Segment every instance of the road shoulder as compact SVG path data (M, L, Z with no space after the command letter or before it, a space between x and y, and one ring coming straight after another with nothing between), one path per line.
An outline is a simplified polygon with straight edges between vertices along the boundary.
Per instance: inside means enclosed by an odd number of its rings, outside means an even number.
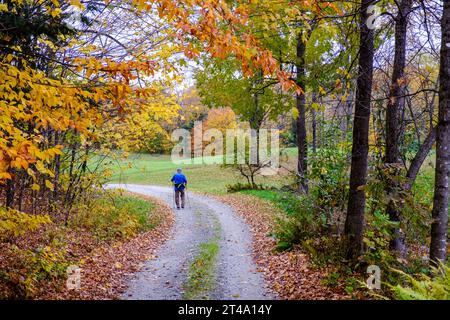
M335 300L348 299L347 295L343 294L341 290L334 290L322 284L326 276L326 270L320 270L312 268L307 254L303 252L298 248L292 251L276 252L276 242L274 238L270 236L273 230L274 221L276 214L283 214L272 203L249 195L239 194L230 194L223 196L215 196L216 199L230 205L246 222L250 227L253 237L253 258L258 267L258 271L262 272L266 281L270 287L281 299L288 300L297 300L312 299L317 300L330 299Z

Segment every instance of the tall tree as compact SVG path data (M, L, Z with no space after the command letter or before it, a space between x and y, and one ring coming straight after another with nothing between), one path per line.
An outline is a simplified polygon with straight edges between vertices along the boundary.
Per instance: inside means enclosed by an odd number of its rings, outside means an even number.
M412 8L412 0L402 0L398 5L398 13L395 22L395 51L390 93L386 113L386 139L385 162L394 169L393 172L394 177L386 187L387 194L393 194L399 191L400 187L396 177L398 175L397 168L401 167L400 150L400 141L402 134L400 131L402 127L400 123L405 101L406 79L405 81L406 52L408 17ZM404 241L404 236L400 228L396 228L394 232L394 236L391 242L391 248L400 253L403 254L405 250ZM400 222L400 209L392 199L388 206L388 213L391 221Z
M313 20L309 30L303 30L299 32L297 37L296 56L297 57L296 64L296 84L303 90L296 95L296 107L298 111L298 116L296 120L298 155L297 169L300 180L299 183L299 189L304 193L308 193L307 168L307 153L308 147L307 142L306 119L306 63L305 59L307 42L311 35L311 34L315 27L315 23Z
M442 33L441 54L440 77L439 103L438 120L436 142L436 162L434 198L432 214L433 221L431 227L430 261L435 265L440 261L444 262L446 257L447 247L448 217L450 162L450 1L444 1L444 9L441 23Z
M373 77L374 41L373 31L368 27L367 23L368 15L367 8L374 1L370 0L362 0L360 4L360 43L359 62L354 120L353 131L353 140L350 183L348 208L345 226L345 234L347 238L347 258L355 258L363 252L363 235L365 219L364 220L366 198L364 188L366 184L367 177L368 157L368 143L372 87Z

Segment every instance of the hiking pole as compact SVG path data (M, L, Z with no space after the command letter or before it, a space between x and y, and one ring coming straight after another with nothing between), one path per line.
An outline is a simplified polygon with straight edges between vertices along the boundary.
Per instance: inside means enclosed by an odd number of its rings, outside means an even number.
M188 208L191 209L192 209L191 203L190 202L190 198L188 197L187 186L185 189L186 203Z
M173 198L172 196L173 200L173 209L175 209L175 203L176 205L175 197L176 195L175 190L172 186L173 192Z

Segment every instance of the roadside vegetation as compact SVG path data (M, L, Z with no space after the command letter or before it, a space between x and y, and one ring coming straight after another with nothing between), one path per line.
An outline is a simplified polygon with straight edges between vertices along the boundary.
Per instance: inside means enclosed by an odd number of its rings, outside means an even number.
M338 176L333 175L333 168L315 168L328 174L318 175L324 179L311 181L312 187L308 196L299 194L292 188L268 188L264 190L243 190L238 193L245 194L269 201L285 215L273 215L273 224L270 234L276 241L276 250L299 250L309 255L311 267L321 270L328 270L324 276L323 283L331 287L344 287L346 292L353 294L358 293L368 298L423 299L439 299L448 298L449 288L444 276L438 276L438 269L430 268L428 264L426 247L430 216L428 211L431 206L430 202L434 180L433 163L434 158L431 154L418 176L407 204L404 207L405 212L410 214L409 226L406 236L411 249L407 257L399 259L390 251L389 242L394 226L380 208L386 203L377 188L369 189L368 204L368 230L364 239L367 250L359 259L356 268L350 268L345 256L345 249L340 240L344 230L345 207L347 199L345 186L345 167L339 167ZM379 265L382 271L382 290L368 291L365 282L368 276L364 269L370 265Z
M74 213L67 222L53 218L48 215L35 216L5 211L1 212L0 217L9 221L0 223L0 232L2 236L0 268L0 299L17 299L56 298L63 296L67 291L66 285L67 269L70 265L76 265L83 269L97 249L107 246L115 246L157 228L164 219L170 219L162 216L155 202L129 194L124 194L118 191L104 191L93 193L90 198L75 204ZM116 261L112 260L101 268L115 268ZM98 287L105 284L93 282L94 283L83 283L84 286L93 285Z

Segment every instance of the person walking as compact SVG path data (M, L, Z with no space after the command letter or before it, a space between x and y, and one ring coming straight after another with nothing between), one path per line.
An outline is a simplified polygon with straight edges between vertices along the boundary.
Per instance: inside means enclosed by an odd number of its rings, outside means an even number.
M180 209L180 201L181 203L181 208L183 208L184 210L185 204L185 189L187 185L187 181L186 176L182 173L182 169L179 168L175 174L173 176L171 180L174 186L175 200L175 202L177 209Z

